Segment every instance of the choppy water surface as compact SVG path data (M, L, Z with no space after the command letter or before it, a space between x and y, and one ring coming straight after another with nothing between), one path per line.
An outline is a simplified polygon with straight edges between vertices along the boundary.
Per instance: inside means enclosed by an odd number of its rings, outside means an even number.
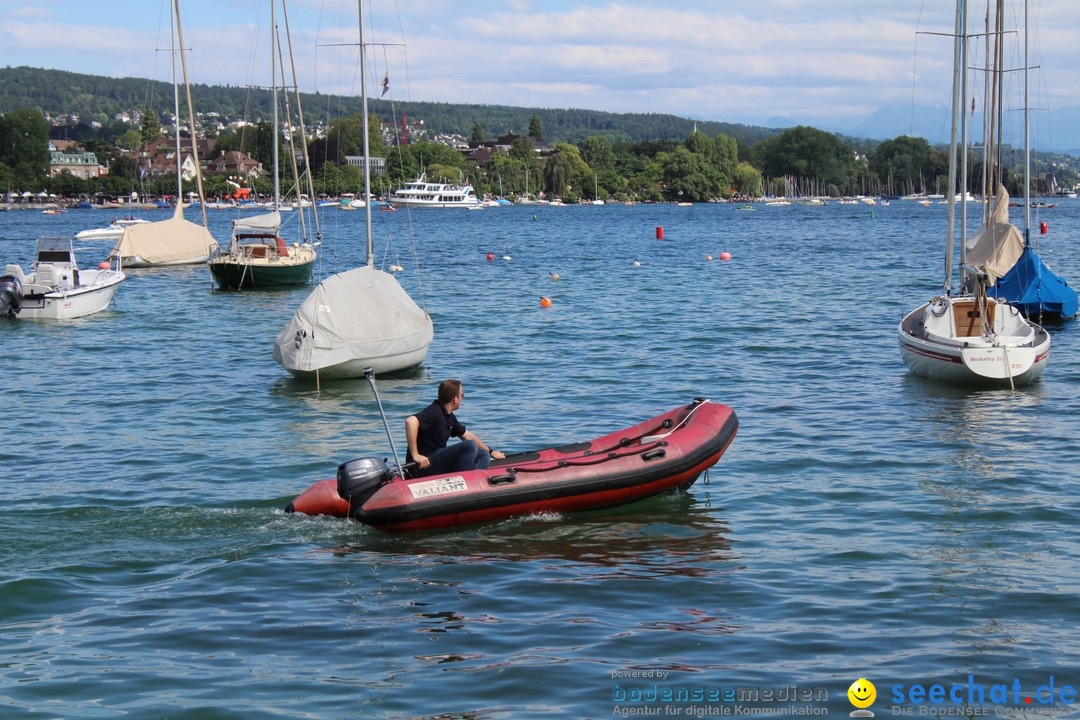
M429 403L441 378L460 377L468 390L460 418L501 450L594 437L704 395L740 414L740 433L705 485L602 514L533 517L447 532L390 537L353 523L284 515L289 499L350 457L388 454L387 440L365 380L315 386L290 379L269 357L275 334L311 289L236 294L215 292L206 267L131 271L110 312L68 323L3 322L0 627L6 648L0 666L0 713L6 718L509 718L715 715L739 705L707 696L728 688L775 690L755 707L778 709L781 689L825 691L828 700L804 705L841 718L853 709L846 688L860 676L877 684L876 716L892 716L894 693L916 686L1020 683L1025 696L997 707L1021 715L1046 706L1023 703L1041 685L1080 687L1080 584L1076 581L1080 391L1080 335L1075 324L1053 330L1052 357L1043 381L1019 392L955 390L908 376L899 357L894 330L903 313L932 296L940 283L944 208L894 202L890 205L738 209L729 205L533 208L382 213L375 217L379 262L401 260L403 284L431 311L437 338L421 371L379 383L400 449L403 417ZM35 238L108 224L100 210L57 215L0 212L0 253L28 269ZM1080 202L1065 200L1039 217L1050 225L1039 252L1063 276L1080 279ZM320 275L359 262L361 213L325 212ZM225 241L230 213L212 211L212 230ZM99 261L108 248L82 243L84 266Z

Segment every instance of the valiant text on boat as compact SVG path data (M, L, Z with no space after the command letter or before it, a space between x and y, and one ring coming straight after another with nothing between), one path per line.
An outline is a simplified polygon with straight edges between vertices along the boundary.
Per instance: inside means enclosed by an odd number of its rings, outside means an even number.
M380 530L394 532L452 527L546 512L558 513L615 507L674 489L685 489L721 458L737 432L738 420L731 407L699 398L690 403L628 428L587 441L509 454L505 459L493 460L488 469L415 478L403 477L379 458L360 458L340 465L337 477L316 482L286 507L286 512L352 518Z

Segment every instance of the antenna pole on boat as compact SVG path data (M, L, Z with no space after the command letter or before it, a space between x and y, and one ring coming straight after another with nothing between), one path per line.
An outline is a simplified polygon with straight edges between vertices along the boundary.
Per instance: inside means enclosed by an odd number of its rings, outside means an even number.
M374 267L373 230L372 228L370 170L369 124L368 103L366 88L366 48L364 43L363 22L363 5L362 0L358 0L359 33L360 49L360 82L363 118L362 125L363 136L362 140L363 158L364 165L363 170L365 211L366 247L366 264L370 267Z
M374 379L374 373L373 368L369 367L364 369L364 374L372 388L383 424L385 429L394 459L395 465L398 471L399 476L404 478L404 470L397 453L382 405Z

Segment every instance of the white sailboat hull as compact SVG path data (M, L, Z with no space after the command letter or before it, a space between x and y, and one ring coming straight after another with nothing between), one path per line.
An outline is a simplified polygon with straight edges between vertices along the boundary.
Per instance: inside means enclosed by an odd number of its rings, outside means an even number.
M376 375L380 375L411 370L421 365L427 355L429 345L424 343L423 347L407 352L375 357L360 357L316 370L309 371L291 367L285 367L293 376L302 379L314 379L317 375L320 380L335 380L364 377L366 368L371 368Z
M120 260L122 267L133 268L163 267L193 264L202 264L208 262L211 255L208 252L204 254L187 258L163 261L151 261L143 258L137 255L133 256L121 257Z
M963 304L960 313L972 302L969 297L948 298L947 307L942 304L943 299L924 304L904 318L897 329L902 359L912 373L928 379L962 385L997 387L1012 385L1021 386L1037 380L1043 373L1049 356L1050 342L1048 334L1040 327L1025 320L1013 306L988 299L989 305L997 305L994 314L994 335L967 334L963 328L956 328L956 306Z

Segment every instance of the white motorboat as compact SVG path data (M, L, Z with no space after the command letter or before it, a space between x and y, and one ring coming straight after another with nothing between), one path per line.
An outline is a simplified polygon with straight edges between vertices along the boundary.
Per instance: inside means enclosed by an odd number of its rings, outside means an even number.
M458 185L428 182L424 173L419 178L396 190L390 197L391 204L396 205L414 207L455 208L467 208L480 206L480 202L470 184Z
M82 241L110 241L115 242L121 238L126 228L133 225L148 223L149 221L144 219L128 217L130 218L114 218L109 226L103 228L99 228L84 230L79 232L75 235L75 239Z
M65 237L43 237L38 239L36 260L31 273L25 274L19 265L6 265L4 275L0 277L0 317L31 319L72 319L103 311L113 299L117 286L126 278L123 272L113 269L106 264L96 269L79 269L76 263L72 239Z

